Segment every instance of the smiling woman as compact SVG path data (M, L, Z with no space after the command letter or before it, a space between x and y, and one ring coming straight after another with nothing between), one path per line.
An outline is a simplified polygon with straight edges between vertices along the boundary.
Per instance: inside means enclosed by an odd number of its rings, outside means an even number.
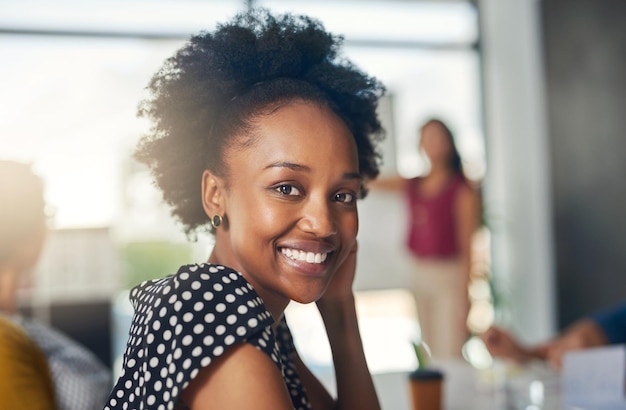
M338 56L341 39L326 32L319 22L303 16L273 16L264 10L252 10L217 28L215 32L198 34L164 64L149 84L150 97L141 104L140 113L154 123L151 131L141 141L135 156L149 166L166 202L187 233L207 228L216 236L208 263L182 266L176 274L144 282L130 292L135 311L120 376L109 398L106 409L142 408L169 409L251 408L260 409L380 409L362 347L352 289L356 264L358 220L356 201L365 195L367 182L377 176L380 167L377 145L382 129L375 110L384 87ZM283 312L291 300L304 303L316 303L328 335L336 374L337 398L332 397L298 356Z

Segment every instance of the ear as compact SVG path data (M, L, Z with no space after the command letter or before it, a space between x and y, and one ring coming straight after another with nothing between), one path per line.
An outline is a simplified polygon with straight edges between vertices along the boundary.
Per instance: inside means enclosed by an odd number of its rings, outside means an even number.
M223 198L224 188L223 180L208 170L204 170L202 177L202 196L203 208L207 216L210 218L217 214L224 216Z

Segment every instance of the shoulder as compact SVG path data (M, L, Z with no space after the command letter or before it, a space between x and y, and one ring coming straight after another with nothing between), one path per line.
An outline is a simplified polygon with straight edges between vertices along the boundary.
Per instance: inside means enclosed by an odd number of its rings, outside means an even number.
M26 394L32 399L32 403L38 408L52 408L54 394L49 370L44 355L23 330L7 318L0 316L0 380L4 381L0 385L0 408L17 408Z
M175 335L201 333L199 328L211 327L218 336L227 333L225 326L234 331L238 336L245 337L249 332L273 324L273 320L261 299L244 277L232 269L217 264L183 265L176 274L164 278L143 283L131 292L131 300L135 306L136 313L145 313L144 323L149 325L156 334L169 330Z
M261 299L244 277L232 269L220 265L203 264L182 266L175 275L142 283L131 291L131 300L136 310L131 326L122 375L118 383L121 397L132 398L134 389L125 387L127 383L133 387L136 379L145 386L146 391L141 397L149 404L158 403L162 398L158 390L167 384L172 386L172 401L204 369L242 343L251 344L271 359L277 365L279 360L275 352L275 340L271 327L273 320ZM150 374L149 384L144 378Z

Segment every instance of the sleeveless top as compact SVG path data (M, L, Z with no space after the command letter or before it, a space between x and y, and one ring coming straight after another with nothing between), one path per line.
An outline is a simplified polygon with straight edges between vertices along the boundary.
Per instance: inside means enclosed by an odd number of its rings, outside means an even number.
M420 177L411 179L407 183L405 191L409 210L409 224L408 235L406 244L411 253L418 257L436 259L457 257L459 251L456 234L456 224L455 205L458 194L465 182L461 176L455 176L441 191L431 196L423 196L419 191L419 186L424 180Z
M130 299L135 311L132 322L120 376L109 397L104 410L123 409L149 409L160 410L185 408L180 398L182 392L201 370L235 344L243 342L251 344L269 356L281 372L291 396L294 409L309 409L310 405L293 361L295 349L289 329L283 318L275 333L272 327L274 320L259 296L241 274L226 266L206 264L183 265L175 275L144 282L131 290Z

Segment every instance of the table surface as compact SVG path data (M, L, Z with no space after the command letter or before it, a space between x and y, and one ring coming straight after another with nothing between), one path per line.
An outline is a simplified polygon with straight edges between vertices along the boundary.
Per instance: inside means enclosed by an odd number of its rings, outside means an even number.
M442 371L444 375L444 390L443 404L444 410L501 410L534 408L545 410L555 409L562 410L566 408L561 405L558 375L545 366L537 365L513 368L501 364L486 370L479 370L462 360L435 361L431 366ZM373 377L383 410L411 410L411 402L407 372L375 374Z

